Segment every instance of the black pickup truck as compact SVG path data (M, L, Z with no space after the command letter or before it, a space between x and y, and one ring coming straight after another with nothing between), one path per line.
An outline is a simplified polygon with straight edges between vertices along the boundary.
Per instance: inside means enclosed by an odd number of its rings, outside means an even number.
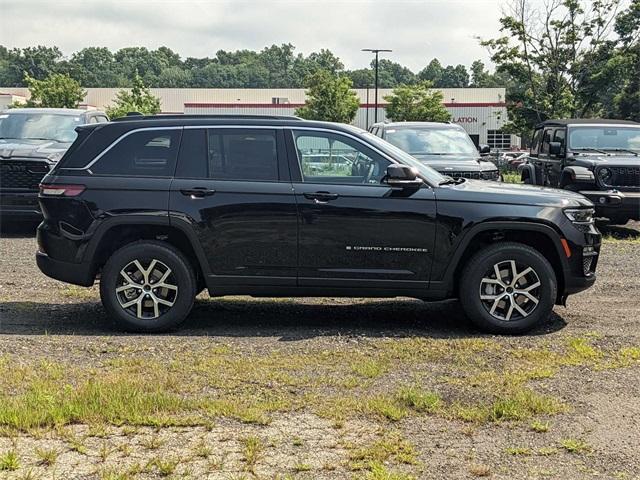
M567 119L565 120L548 120L536 126L528 162L519 167L523 183L561 188L578 192L590 199L595 205L597 217L608 219L612 224L624 224L631 220L640 220L640 123L620 120L588 119Z

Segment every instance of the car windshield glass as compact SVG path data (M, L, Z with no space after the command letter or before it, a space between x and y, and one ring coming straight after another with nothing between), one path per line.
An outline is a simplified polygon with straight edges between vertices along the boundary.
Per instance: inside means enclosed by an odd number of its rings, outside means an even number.
M82 124L82 117L74 115L65 115L49 113L16 113L6 112L0 114L0 139L11 139L26 140L30 139L45 140L51 140L62 143L70 143L74 141L77 135L75 131L75 127Z
M455 128L413 128L404 127L400 128L389 128L385 130L385 139L394 145L410 154L452 154L477 155L478 151L466 132Z
M432 168L419 161L404 151L390 143L368 132L361 132L361 135L365 137L371 143L386 152L401 163L408 165L417 169L420 175L426 179L431 183L437 185L447 178Z
M640 127L624 127L612 125L613 126L605 126L571 127L569 133L569 148L577 150L580 149L593 149L597 150L618 149L624 149L640 151Z

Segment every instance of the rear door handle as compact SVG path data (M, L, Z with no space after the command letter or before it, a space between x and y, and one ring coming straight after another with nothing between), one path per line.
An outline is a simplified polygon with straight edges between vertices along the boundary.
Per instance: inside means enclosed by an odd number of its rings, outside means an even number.
M217 192L213 189L209 189L205 187L196 187L188 189L180 189L181 194L195 198L202 198L213 195Z
M338 194L327 192L315 192L311 193L303 193L303 196L308 199L314 200L316 204L329 202L329 201L337 199L339 196Z

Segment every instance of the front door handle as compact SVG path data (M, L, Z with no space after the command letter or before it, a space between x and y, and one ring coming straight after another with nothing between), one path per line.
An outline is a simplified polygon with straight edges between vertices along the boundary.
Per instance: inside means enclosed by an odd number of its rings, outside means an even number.
M314 200L314 203L319 204L323 204L336 199L340 196L337 194L328 192L320 191L321 192L305 193L303 195L304 197L311 200Z
M205 187L195 187L193 188L185 189L181 189L180 191L182 195L189 196L193 198L202 198L213 195L217 192L213 189L209 189Z

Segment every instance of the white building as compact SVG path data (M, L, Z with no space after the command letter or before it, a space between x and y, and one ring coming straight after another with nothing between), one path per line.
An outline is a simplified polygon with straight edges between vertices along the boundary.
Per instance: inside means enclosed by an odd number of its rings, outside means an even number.
M209 114L239 114L294 115L296 108L305 104L305 89L202 89L180 88L152 88L151 93L160 98L162 113ZM476 144L487 144L496 149L507 149L513 146L519 146L519 137L502 133L501 128L507 121L507 114L504 88L457 88L439 90L443 93L444 104L452 116L452 121L464 127ZM360 107L353 124L362 128L366 128L374 123L375 113L374 89L356 89L360 102ZM87 88L87 94L82 106L86 108L104 109L112 103L120 88ZM391 93L392 89L378 89L378 121L385 121L385 96ZM0 87L0 92L27 97L29 93L27 88L10 88Z

